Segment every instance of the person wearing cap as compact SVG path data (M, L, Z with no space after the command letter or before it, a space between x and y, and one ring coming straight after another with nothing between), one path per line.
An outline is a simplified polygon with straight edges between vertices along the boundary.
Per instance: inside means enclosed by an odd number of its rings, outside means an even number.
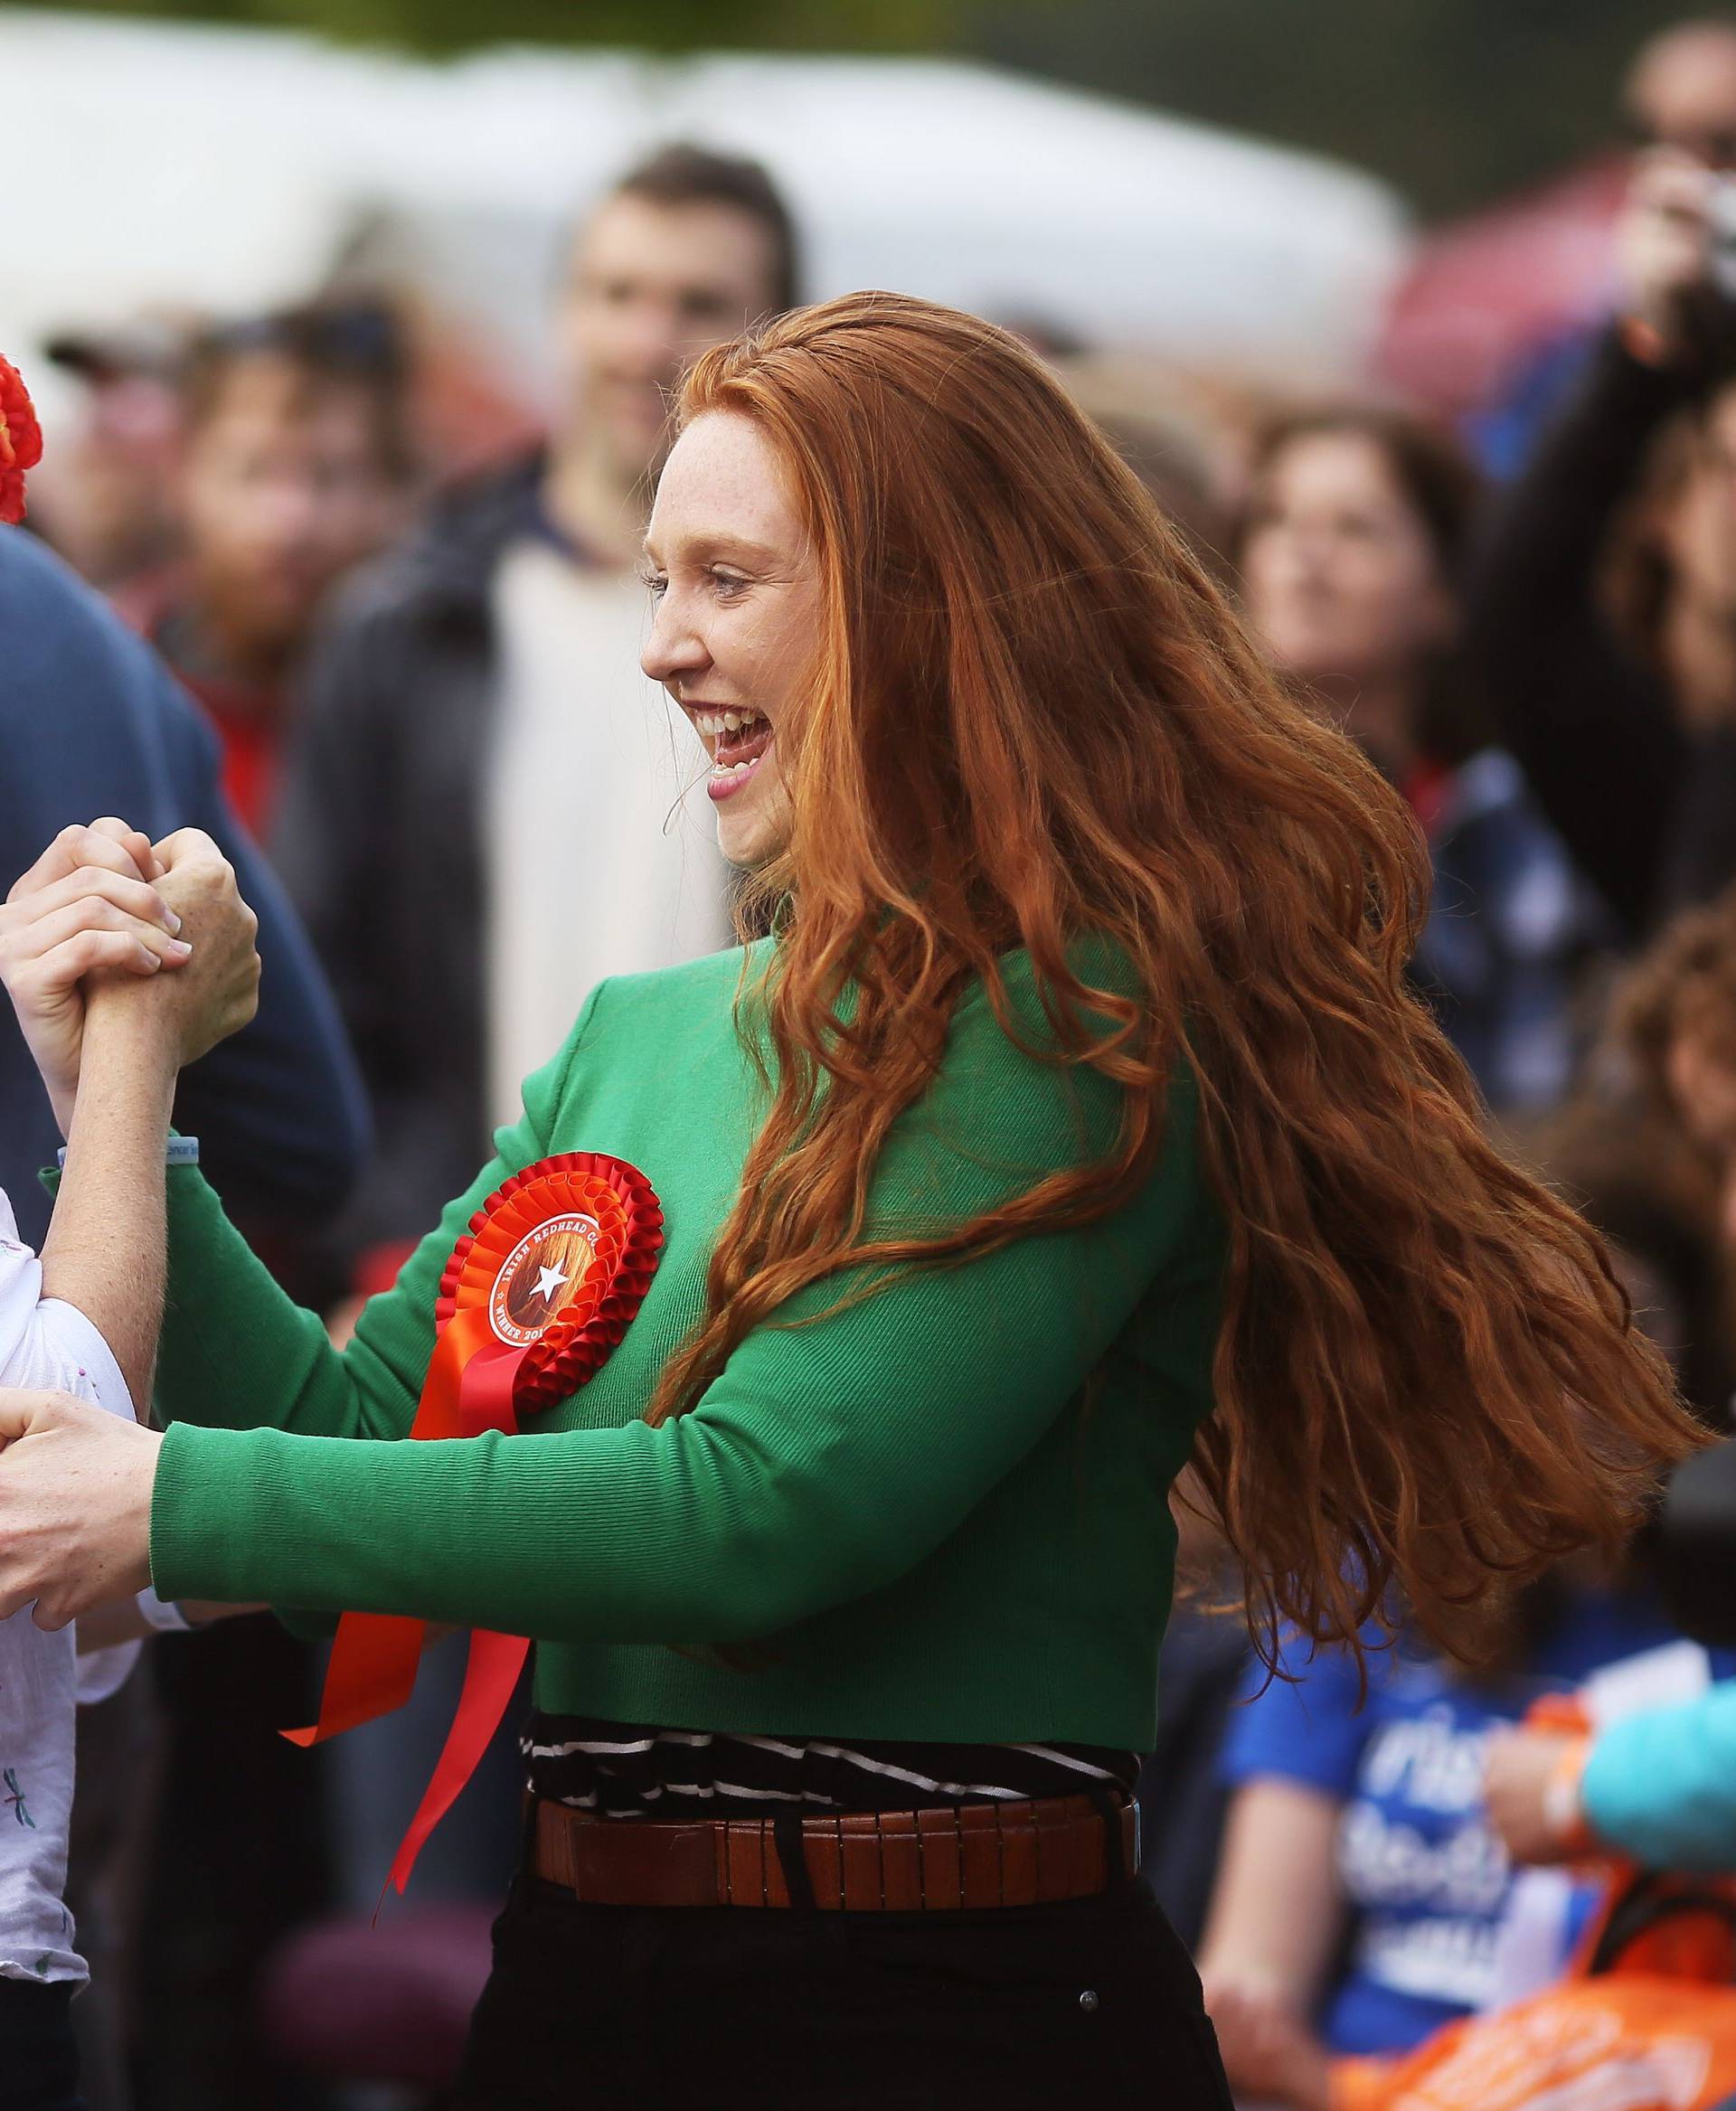
M408 363L398 324L391 312L373 303L326 304L291 309L204 332L193 339L179 369L179 434L173 480L178 545L169 562L148 569L112 589L118 610L154 644L210 716L223 745L223 788L241 819L260 838L273 821L285 748L295 723L298 689L318 617L335 588L405 526L417 462L407 419Z

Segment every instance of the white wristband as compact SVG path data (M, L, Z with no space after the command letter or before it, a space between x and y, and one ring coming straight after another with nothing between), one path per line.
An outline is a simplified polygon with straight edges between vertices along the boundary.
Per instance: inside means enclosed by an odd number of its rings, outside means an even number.
M1581 1784L1586 1754L1583 1747L1575 1747L1563 1753L1546 1780L1543 1790L1542 1813L1545 1825L1554 1841L1565 1846L1580 1838L1585 1829Z
M166 1167L196 1166L201 1163L199 1139L195 1136L172 1136L166 1139L165 1163ZM56 1162L60 1171L64 1172L68 1152L67 1146L63 1145L57 1150Z
M148 1587L137 1594L137 1604L139 1614L152 1630L157 1633L184 1633L193 1631L193 1626L178 1604L161 1600L152 1588Z

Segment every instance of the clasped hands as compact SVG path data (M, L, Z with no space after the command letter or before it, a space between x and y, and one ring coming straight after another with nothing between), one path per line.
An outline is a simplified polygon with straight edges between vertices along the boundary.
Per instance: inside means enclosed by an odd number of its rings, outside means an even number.
M183 1068L251 1020L257 1008L259 963L255 946L258 920L239 895L234 871L209 834L184 828L156 843L118 819L65 829L11 890L0 912L0 974L63 1130L70 1126L87 1012L91 1004L123 1004Z
M64 1133L71 1127L87 1023L101 1010L121 1013L143 1060L182 1068L252 1019L258 1001L257 919L240 896L233 870L208 834L188 828L156 843L118 819L62 831L0 905L0 974ZM160 1436L61 1394L0 1388L0 1618L34 1603L37 1625L56 1629L91 1607L136 1591L148 1582L148 1512Z

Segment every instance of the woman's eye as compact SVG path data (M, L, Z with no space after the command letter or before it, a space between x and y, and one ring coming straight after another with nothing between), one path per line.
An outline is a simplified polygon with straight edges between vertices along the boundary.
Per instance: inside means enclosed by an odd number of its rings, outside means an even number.
M649 570L643 570L640 574L641 581L647 591L654 598L659 598L666 592L668 582L665 576Z
M715 570L710 574L713 588L720 598L730 598L746 589L750 582L746 579Z

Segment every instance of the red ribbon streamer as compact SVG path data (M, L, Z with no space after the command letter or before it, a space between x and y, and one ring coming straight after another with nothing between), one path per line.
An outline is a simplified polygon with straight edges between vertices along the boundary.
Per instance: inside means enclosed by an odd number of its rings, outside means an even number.
M516 1435L520 1417L571 1396L601 1366L636 1312L655 1268L662 1238L662 1214L648 1181L625 1162L593 1154L571 1154L541 1162L509 1181L478 1211L444 1272L437 1314L439 1331L410 1436L417 1441L474 1437L489 1429ZM316 1725L281 1733L299 1746L309 1747L400 1707L410 1697L428 1630L423 1619L345 1612L334 1644ZM469 1779L505 1712L531 1645L524 1638L473 1629L461 1698L433 1776L394 1859L389 1880L401 1894L422 1846ZM571 1296L534 1331L512 1320L510 1289L539 1251L538 1239L566 1218L593 1226L592 1259ZM502 1327L524 1339L503 1339Z

